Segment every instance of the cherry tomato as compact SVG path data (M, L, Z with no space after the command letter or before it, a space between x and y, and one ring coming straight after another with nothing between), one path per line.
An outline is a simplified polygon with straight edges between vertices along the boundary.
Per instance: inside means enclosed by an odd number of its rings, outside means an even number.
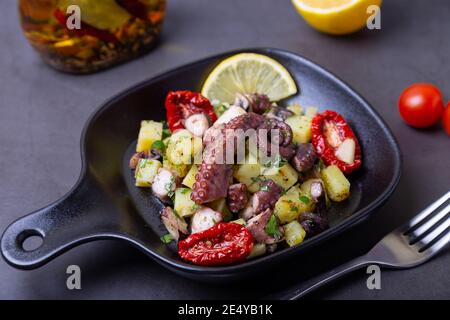
M441 94L438 88L431 84L421 83L417 83L405 89L400 96L398 103L399 112L404 121L413 127L422 128L430 126L438 122L442 115L444 108Z
M443 123L445 130L449 136L450 134L450 100L447 104L446 108L443 115Z
M243 260L249 255L253 247L253 239L252 235L248 229L241 225L236 223L231 222L229 223L219 223L207 230L192 234L185 239L179 242L178 247L179 254L183 259L199 265L213 266L214 265L224 265Z

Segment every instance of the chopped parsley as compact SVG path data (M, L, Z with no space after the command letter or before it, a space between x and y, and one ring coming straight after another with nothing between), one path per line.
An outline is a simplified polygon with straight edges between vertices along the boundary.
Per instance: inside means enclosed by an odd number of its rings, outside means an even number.
M258 177L251 177L252 184L253 183L260 183L262 181L262 177L260 176L256 176Z
M264 164L264 167L268 168L275 167L282 167L287 164L287 160L283 158L280 154L277 154L273 160L273 161L270 160Z
M163 126L162 135L162 139L164 139L171 136L172 134L169 128L168 129L168 125L166 121L162 121Z
M173 236L169 233L167 234L166 234L160 237L160 240L165 244L167 244L174 240Z
M148 159L142 158L144 159L140 159L138 163L139 168L141 168L141 169L145 167L147 165Z
M154 141L151 147L151 149L156 149L161 151L164 152L166 147L163 141L159 140L155 140L157 141Z
M189 194L190 189L186 188L184 188L181 190L181 194L186 195L188 192Z
M310 201L309 197L302 195L299 197L299 200L303 202L305 204L309 204L310 202Z
M290 209L291 212L298 212L299 210L300 209L296 206L291 206Z
M269 191L270 189L271 188L267 185L264 185L260 187L260 191Z
M174 191L172 189L174 185L175 181L175 177L173 176L171 176L170 181L165 185L165 189L168 193L168 196L171 198L173 198L174 195Z
M279 226L278 221L275 215L272 215L266 225L265 230L268 235L273 237L278 240L279 239L283 236L282 235L279 229Z
M166 128L164 128L162 134L163 132L163 139L164 139L171 136L171 132L170 129Z
M219 117L228 110L230 106L229 105L228 103L223 103L216 101L213 102L217 102L216 103L214 103L214 107L214 111L218 117Z

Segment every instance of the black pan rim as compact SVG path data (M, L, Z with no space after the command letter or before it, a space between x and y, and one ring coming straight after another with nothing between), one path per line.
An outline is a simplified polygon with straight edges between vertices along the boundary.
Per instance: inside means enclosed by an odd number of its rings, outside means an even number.
M193 65L231 55L245 52L282 54L289 56L294 60L299 58L305 65L327 77L339 85L361 103L377 122L385 133L394 151L395 157L394 175L385 190L371 203L355 212L343 222L306 241L302 245L281 250L254 260L250 260L233 265L214 267L207 267L190 264L183 261L175 261L149 249L138 241L123 235L104 233L104 238L122 239L127 241L159 262L181 272L211 275L234 273L274 260L283 260L289 256L295 256L313 246L323 242L343 232L360 224L365 220L392 195L400 180L402 171L402 155L398 144L391 130L375 109L356 91L344 81L323 67L303 56L283 49L264 47L256 47L232 50L206 57L160 73L150 79L144 80L120 92L107 100L94 110L86 122L81 133L80 144L82 165L79 177L73 188L67 194L64 198L77 188L87 174L85 145L87 133L97 117L105 110L116 101L131 93L151 84L161 78L180 71Z

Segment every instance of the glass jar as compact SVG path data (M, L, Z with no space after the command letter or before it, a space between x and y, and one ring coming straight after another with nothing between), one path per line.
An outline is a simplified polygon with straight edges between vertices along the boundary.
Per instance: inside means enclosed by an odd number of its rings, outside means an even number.
M165 14L166 0L19 0L19 7L22 27L27 39L47 63L59 70L74 73L88 73L100 70L131 59L149 51L154 45L160 33Z

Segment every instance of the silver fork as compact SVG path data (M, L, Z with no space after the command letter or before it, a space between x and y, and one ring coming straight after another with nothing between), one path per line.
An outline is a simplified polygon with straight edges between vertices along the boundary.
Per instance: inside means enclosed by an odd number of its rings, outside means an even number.
M316 289L348 273L366 266L374 264L383 267L394 269L402 269L411 268L424 263L430 259L448 244L450 240L450 190L447 193L429 206L413 218L405 225L395 230L387 235L381 240L366 254L337 267L330 271L308 280L297 286L289 289L280 294L277 294L276 299L289 300L293 300L302 297Z

